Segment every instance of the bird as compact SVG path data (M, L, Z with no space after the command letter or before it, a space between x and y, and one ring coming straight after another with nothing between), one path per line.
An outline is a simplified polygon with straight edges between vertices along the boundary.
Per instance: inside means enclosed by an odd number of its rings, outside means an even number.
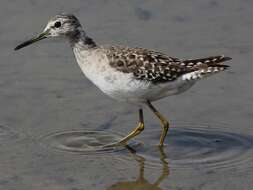
M73 51L77 62L85 76L104 93L114 99L120 101L135 105L139 113L139 120L137 126L127 135L120 140L117 144L121 144L126 145L130 139L140 134L144 129L144 119L143 108L148 107L160 121L162 128L159 143L160 148L164 146L164 141L170 125L167 119L154 107L153 102L169 96L179 94L189 89L198 81L202 79L225 70L230 66L222 63L232 58L221 55L195 59L181 59L169 56L161 52L139 47L131 47L119 45L99 45L90 37L89 37L76 16L68 13L61 13L49 19L49 20L43 32L15 47L14 50L18 50L43 39L54 37L63 37L68 41Z

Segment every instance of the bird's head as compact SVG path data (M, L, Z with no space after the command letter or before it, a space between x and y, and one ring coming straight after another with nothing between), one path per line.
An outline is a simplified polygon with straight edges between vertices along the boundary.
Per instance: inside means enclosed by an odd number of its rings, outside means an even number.
M74 15L70 14L59 14L49 20L43 32L33 38L22 43L15 48L15 50L18 50L31 44L46 38L51 37L67 37L74 38L76 34L77 35L78 35L82 29L81 25L78 20Z

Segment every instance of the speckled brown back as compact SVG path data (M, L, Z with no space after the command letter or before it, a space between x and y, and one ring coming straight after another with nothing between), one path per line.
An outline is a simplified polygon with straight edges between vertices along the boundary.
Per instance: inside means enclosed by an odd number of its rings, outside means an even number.
M219 63L230 59L230 58L222 56L216 56L200 59L194 59L182 60L175 58L166 56L166 55L161 53L145 49L139 48L132 48L117 46L111 46L106 49L106 53L109 60L109 64L114 68L119 71L126 73L132 73L138 79L143 80L150 81L154 83L161 83L175 80L179 77L184 74L203 69L210 67L215 67L223 69L228 66L219 64Z

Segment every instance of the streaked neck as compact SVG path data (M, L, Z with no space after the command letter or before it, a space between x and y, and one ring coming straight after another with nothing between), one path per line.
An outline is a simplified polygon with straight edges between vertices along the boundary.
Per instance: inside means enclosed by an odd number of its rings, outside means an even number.
M77 30L69 35L68 37L71 45L74 48L91 49L97 47L96 43L94 42L92 38L88 37L84 31L80 28L81 29Z

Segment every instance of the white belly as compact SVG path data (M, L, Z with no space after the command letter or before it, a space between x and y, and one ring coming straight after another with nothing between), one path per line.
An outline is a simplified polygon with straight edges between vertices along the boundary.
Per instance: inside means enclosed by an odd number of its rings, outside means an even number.
M147 100L154 101L170 95L176 94L184 91L190 87L195 83L193 82L185 81L181 79L176 80L178 81L171 82L155 85L153 83L134 79L133 74L120 72L114 69L108 64L108 60L106 56L102 52L94 51L88 52L84 51L80 52L76 49L74 49L74 53L76 57L78 63L81 69L87 78L93 82L96 86L106 94L113 98L123 101L138 103L145 103Z

